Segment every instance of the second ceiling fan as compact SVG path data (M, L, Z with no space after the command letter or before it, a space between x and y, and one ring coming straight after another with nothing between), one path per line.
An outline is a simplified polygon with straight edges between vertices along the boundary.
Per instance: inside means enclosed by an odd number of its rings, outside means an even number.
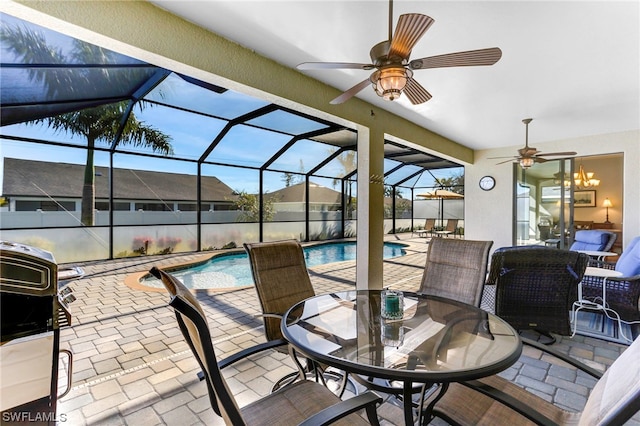
M493 65L501 58L502 52L498 47L452 53L410 60L411 51L415 45L434 22L432 18L426 15L413 13L400 15L394 34L392 26L393 12L393 0L389 1L389 39L374 45L370 52L372 64L337 62L307 62L299 64L297 68L302 70L319 69L350 69L375 70L368 78L357 84L331 101L330 104L339 104L346 101L371 84L378 95L387 100L393 101L404 93L412 104L416 105L428 101L433 96L413 78L413 71L423 69L449 67Z
M525 124L525 146L517 151L519 156L501 157L488 157L488 159L497 159L508 158L510 159L496 164L501 164L511 162L518 162L523 169L529 168L536 163L542 163L550 161L543 157L568 157L577 155L575 151L559 152L543 153L535 148L528 145L528 125L534 119L530 118L526 118L521 121Z

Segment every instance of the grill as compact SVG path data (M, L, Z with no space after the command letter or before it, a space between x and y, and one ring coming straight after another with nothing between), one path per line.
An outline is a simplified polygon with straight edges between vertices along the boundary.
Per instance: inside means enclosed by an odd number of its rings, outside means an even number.
M0 407L2 423L7 424L28 422L38 424L56 424L56 407L58 398L64 395L58 395L58 368L61 353L68 356L68 380L65 394L70 389L72 354L67 350L59 350L60 327L69 326L72 320L67 307L75 298L69 285L62 287L64 278L70 274L81 274L80 268L60 270L51 252L34 247L0 240L0 332L1 336L0 355Z

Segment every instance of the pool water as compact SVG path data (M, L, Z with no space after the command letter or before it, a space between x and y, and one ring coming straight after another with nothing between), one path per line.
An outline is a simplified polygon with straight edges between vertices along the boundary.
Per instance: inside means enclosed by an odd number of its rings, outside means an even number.
M206 289L240 287L254 285L248 258L246 253L235 253L233 254L215 256L206 262L199 265L195 265L171 271L171 274L184 283L190 289ZM305 259L308 267L356 259L356 242L340 242L315 245L303 248ZM383 257L388 258L401 256L405 254L404 245L393 243L384 243ZM141 284L148 287L163 288L162 283L154 277L150 276L141 280Z

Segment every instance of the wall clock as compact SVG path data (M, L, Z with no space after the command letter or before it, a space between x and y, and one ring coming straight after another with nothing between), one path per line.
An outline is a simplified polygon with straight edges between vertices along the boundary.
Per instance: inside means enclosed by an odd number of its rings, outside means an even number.
M479 184L480 188L486 191L492 190L495 186L495 179L491 176L485 176L480 179Z

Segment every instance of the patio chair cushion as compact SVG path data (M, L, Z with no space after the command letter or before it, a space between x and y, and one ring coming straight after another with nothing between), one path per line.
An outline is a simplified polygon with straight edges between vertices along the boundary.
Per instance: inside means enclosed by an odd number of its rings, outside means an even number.
M581 250L598 251L602 251L609 241L610 233L606 231L594 230L582 230L576 231L574 241L569 250L576 251Z
M632 277L640 274L640 237L635 237L626 249L624 250L616 264L615 270L622 273L624 277Z

